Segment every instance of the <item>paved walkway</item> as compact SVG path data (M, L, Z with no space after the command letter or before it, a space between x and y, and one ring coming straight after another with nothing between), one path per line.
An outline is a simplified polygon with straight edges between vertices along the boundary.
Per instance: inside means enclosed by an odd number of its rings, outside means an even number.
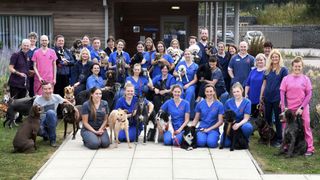
M48 161L38 172L33 178L38 180L49 179L107 179L118 180L122 179L137 180L185 180L189 179L226 180L272 180L277 179L286 180L313 180L320 179L320 175L273 175L263 174L248 150L240 150L232 152L227 149L221 150L217 149L199 148L191 151L187 151L176 147L165 146L161 144L148 143L144 145L140 143L129 149L126 143L122 143L115 149L113 144L108 149L90 150L83 146L82 139L78 132L76 140L72 140L70 135Z

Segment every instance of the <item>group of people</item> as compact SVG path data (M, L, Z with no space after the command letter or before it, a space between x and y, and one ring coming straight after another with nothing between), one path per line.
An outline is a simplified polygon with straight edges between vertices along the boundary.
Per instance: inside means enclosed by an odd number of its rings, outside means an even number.
M223 123L223 115L226 110L233 110L236 115L236 123L232 126L234 130L241 129L248 141L254 127L249 122L251 117L257 117L258 112L257 105L263 105L265 110L265 118L270 125L276 124L277 140L273 146L278 146L282 141L282 133L283 127L278 116L286 107L292 110L297 114L302 114L304 121L305 135L308 146L307 155L312 155L314 151L312 135L310 125L309 105L312 87L309 78L303 74L303 61L301 57L296 57L292 62L292 73L288 76L289 70L284 66L281 54L277 49L273 49L271 42L264 42L264 51L254 57L248 54L248 44L244 41L239 44L239 52L236 45L226 45L222 42L218 43L216 49L208 41L208 30L205 28L200 30L199 39L195 36L189 36L189 47L181 51L178 39L173 39L168 50L162 40L154 44L153 38L146 38L144 42L138 42L136 47L137 53L131 56L125 51L125 40L108 37L106 49L102 50L100 39L96 37L92 38L92 43L87 35L83 36L79 49L73 46L70 50L65 47L64 38L61 34L55 37L54 49L48 48L49 40L45 34L40 37L40 48L36 48L37 34L33 32L22 42L20 51L12 55L9 67L11 74L9 80L11 97L20 98L25 97L28 91L29 96L38 95L34 102L45 106L45 113L41 119L42 129L41 135L46 139L50 140L51 145L55 145L55 128L57 117L52 115L51 110L56 113L57 104L69 101L62 99L63 93L63 88L69 85L75 87L75 94L85 91L91 92L89 100L83 104L82 111L83 126L81 133L85 146L92 149L109 146L108 134L105 129L109 112L113 109L127 109L130 127L129 131L130 141L133 141L136 136L135 127L140 125L135 123L132 118L135 113L135 105L140 95L146 97L145 103L149 108L148 116L154 111L166 111L171 117L174 130L173 135L168 131L163 133L163 140L165 145L170 145L181 142L182 138L183 128L189 124L197 127L198 147L206 147L217 148L220 135L219 128ZM113 107L101 98L107 78L105 73L110 70L116 71L116 80L121 86L114 98L115 105ZM126 140L124 132L120 132L119 139ZM174 136L179 141L173 141ZM230 141L224 143L229 145Z

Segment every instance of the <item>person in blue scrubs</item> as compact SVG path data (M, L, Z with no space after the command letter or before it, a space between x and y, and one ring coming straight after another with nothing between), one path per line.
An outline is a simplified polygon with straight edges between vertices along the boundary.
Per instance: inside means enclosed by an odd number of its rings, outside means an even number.
M136 126L137 126L136 122L133 117L135 113L135 108L136 104L138 101L138 97L134 96L134 88L133 84L129 83L126 83L124 87L125 91L124 96L118 99L118 100L114 109L123 109L128 111L129 129L129 136L130 142L133 142L135 140L136 134ZM126 136L124 130L121 130L119 133L118 138L119 136L119 140L123 142L126 141ZM146 100L145 99L145 104L148 105L148 111L149 109L148 116L149 117L154 107L152 103ZM142 128L142 125L141 123L138 133L139 136Z
M91 67L91 69L90 69L92 73L88 78L86 84L86 90L89 90L94 87L100 88L104 88L105 84L105 83L102 77L100 76L99 75L100 69L100 65L98 63L94 63Z
M256 61L255 66L257 67L253 69L250 73L248 77L245 89L245 97L249 98L252 104L251 110L251 114L253 118L257 118L259 114L259 109L258 111L257 105L260 104L260 94L263 81L264 72L265 70L266 58L264 54L260 53L256 56Z
M218 145L219 137L220 135L219 128L223 123L223 119L224 109L223 105L217 98L217 97L214 86L210 84L207 84L204 89L206 98L202 100L196 105L195 112L196 112L195 117L193 121L193 126L196 126L200 119L199 130L197 133L197 146L199 147L203 147L207 146L210 148L216 148Z
M172 125L174 130L174 134L172 135L170 131L165 131L163 135L164 143L166 145L172 145L172 144L176 145L176 146L181 144L182 140L183 131L184 127L188 124L190 116L190 106L188 102L180 97L182 92L182 87L179 85L173 85L172 90L173 98L168 100L161 106L161 110L168 113L171 117Z
M177 82L179 84L183 87L184 92L183 93L183 98L189 102L191 111L190 114L193 119L194 115L195 97L195 92L197 80L197 76L196 74L198 69L198 65L197 64L193 62L191 51L187 48L184 53L184 55L185 61L183 61L179 62L174 71L173 74L178 79ZM184 65L186 72L183 71L179 72Z
M171 88L175 83L176 85L176 80L173 75L169 74L169 66L167 65L163 65L162 64L161 69L162 74L158 75L157 76L153 78L152 83L152 88L151 88L154 92L153 101L155 108L155 112L157 113L164 102L171 98Z
M133 67L133 75L126 78L126 83L129 82L134 85L135 91L135 95L138 96L142 96L143 94L147 94L149 90L149 87L152 87L152 81L151 79L147 77L142 75L142 70L141 65L137 63Z
M130 69L130 60L131 62L130 56L127 52L123 51L123 50L125 46L125 41L121 39L120 39L116 41L117 51L114 52L110 54L109 59L108 59L110 64L109 69L112 69L116 71L117 72L116 68L118 63L117 61L118 57L122 56L124 58L125 68L126 73L122 75L119 75L117 80L115 80L123 85L124 85L125 79L127 77L128 73L127 74L129 67Z
M274 113L274 121L276 129L277 139L275 143L271 145L275 147L280 147L282 140L282 123L280 122L279 115L281 113L280 104L280 86L283 78L288 75L288 71L284 64L281 54L278 49L273 49L269 55L269 59L267 63L266 70L263 79L260 96L260 102L264 102L265 110L265 118L268 123L272 128L273 124L273 120L272 116Z
M151 56L152 62L151 60L152 69L152 75L151 73L152 78L153 78L158 75L161 74L160 66L164 64L168 65L170 66L170 70L174 69L174 61L170 55L165 53L167 52L166 51L164 42L160 41L157 44L157 48L156 52L154 52ZM156 54L159 54L160 57L159 58L157 57L158 55Z
M145 65L148 70L151 66L152 59L152 55L155 51L156 53L156 51L152 38L148 37L145 40L145 45L144 58L146 61ZM144 69L144 66L143 67Z
M248 99L243 97L243 95L242 95L244 91L242 85L238 82L232 86L232 89L233 97L227 100L224 106L225 107L225 111L230 110L232 110L236 115L236 121L234 125L232 126L233 130L237 130L240 128L242 132L249 142L249 138L253 131L253 127L249 121L248 123L251 113L251 101ZM229 138L226 138L225 146L228 147L232 144ZM224 132L223 135L224 137Z
M228 72L231 78L231 85L232 85L237 82L238 82L244 87L245 87L247 78L250 72L254 65L255 59L254 57L247 53L248 47L248 46L247 42L243 41L242 41L239 46L240 48L240 52L232 57L229 63L228 70Z

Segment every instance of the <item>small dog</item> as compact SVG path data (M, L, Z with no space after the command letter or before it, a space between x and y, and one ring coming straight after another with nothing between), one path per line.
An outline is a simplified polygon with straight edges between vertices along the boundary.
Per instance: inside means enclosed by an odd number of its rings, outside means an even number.
M302 155L306 152L307 148L307 144L305 140L303 122L301 115L297 115L295 118L295 116L291 110L287 110L286 112L285 110L285 118L287 123L284 132L284 137L283 142L280 149L279 154L286 154L286 157L292 157L295 155Z
M12 128L12 122L13 124L14 122L15 126L19 126L15 123L16 118L18 117L18 113L24 115L28 115L33 104L33 102L35 98L35 96L33 97L27 97L19 99L10 99L9 104L8 102L8 107L6 116L6 120L2 123L5 128L6 124L10 127L8 128Z
M260 136L259 143L266 144L270 147L270 145L276 141L276 134L275 130L271 127L269 125L265 120L262 112L260 112L258 117L254 122L256 126Z
M13 152L20 152L18 153L28 152L34 150L32 149L37 150L36 141L37 134L39 130L40 126L40 114L43 110L44 109L37 105L33 105L31 109L29 115L27 119L18 130L13 140L13 144L14 150Z
M112 89L114 86L116 82L116 72L113 70L108 70L105 75L107 79L106 83L106 87Z
M161 110L156 114L156 118L155 116L157 126L155 136L155 143L159 143L158 142L160 131L162 135L164 131L168 131L171 132L172 136L173 139L174 137L174 131L171 120L171 116L167 113Z
M118 135L120 130L124 130L125 132L128 145L129 148L132 148L130 144L129 133L129 122L127 116L127 111L120 109L116 110L113 110L110 114L108 120L109 120L110 134L110 142L112 143L113 138L112 137L112 132L114 129L114 135L116 139L115 145L116 149L118 147L118 143L120 143L118 139Z
M147 128L148 122L148 115L149 109L147 105L145 103L145 98L142 96L140 96L136 105L134 118L136 121L136 142L138 142L138 132L140 123L143 123L144 129L144 134L143 143L146 143Z
M175 66L177 64L178 64L179 61L181 57L181 54L179 50L180 49L176 49L172 47L170 47L167 49L167 53L173 58Z
M74 105L76 104L75 100L74 91L74 87L69 85L70 86L66 86L64 89L64 98L66 99Z
M73 43L73 45L70 50L72 54L78 62L80 59L80 51L82 44L81 40L77 39L79 40L75 40Z
M232 126L235 124L235 113L231 110L227 110L224 115L224 131L223 140L221 144L220 145L219 149L223 149L225 145L226 137L230 137L229 138L231 141L230 151L232 151L235 149L248 149L248 143L242 132L243 131L239 128L238 130L233 130Z
M77 132L80 128L80 121L82 120L81 115L81 110L82 106L80 105L74 106L69 104L65 104L64 103L62 112L64 124L64 138L66 137L67 127L67 125L68 123L73 124L73 135L72 139L74 140ZM78 114L75 109L76 107L78 111Z
M196 128L193 126L185 126L184 129L183 138L181 144L181 146L179 146L183 149L186 149L187 151L192 150L197 148L197 141Z
M139 63L137 64L141 64L142 61L144 57L143 58L143 53L141 52L137 52L131 59L130 66L132 70L134 65L134 64Z

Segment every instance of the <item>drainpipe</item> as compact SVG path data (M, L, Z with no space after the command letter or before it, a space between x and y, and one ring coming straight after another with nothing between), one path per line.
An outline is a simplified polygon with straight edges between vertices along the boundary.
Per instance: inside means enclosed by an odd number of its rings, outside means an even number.
M109 31L109 23L108 8L108 4L107 0L103 0L104 13L105 17L104 19L105 23L105 34L104 32L105 39L104 37L105 46L107 46L107 39L109 35L107 34L109 34L108 29Z

